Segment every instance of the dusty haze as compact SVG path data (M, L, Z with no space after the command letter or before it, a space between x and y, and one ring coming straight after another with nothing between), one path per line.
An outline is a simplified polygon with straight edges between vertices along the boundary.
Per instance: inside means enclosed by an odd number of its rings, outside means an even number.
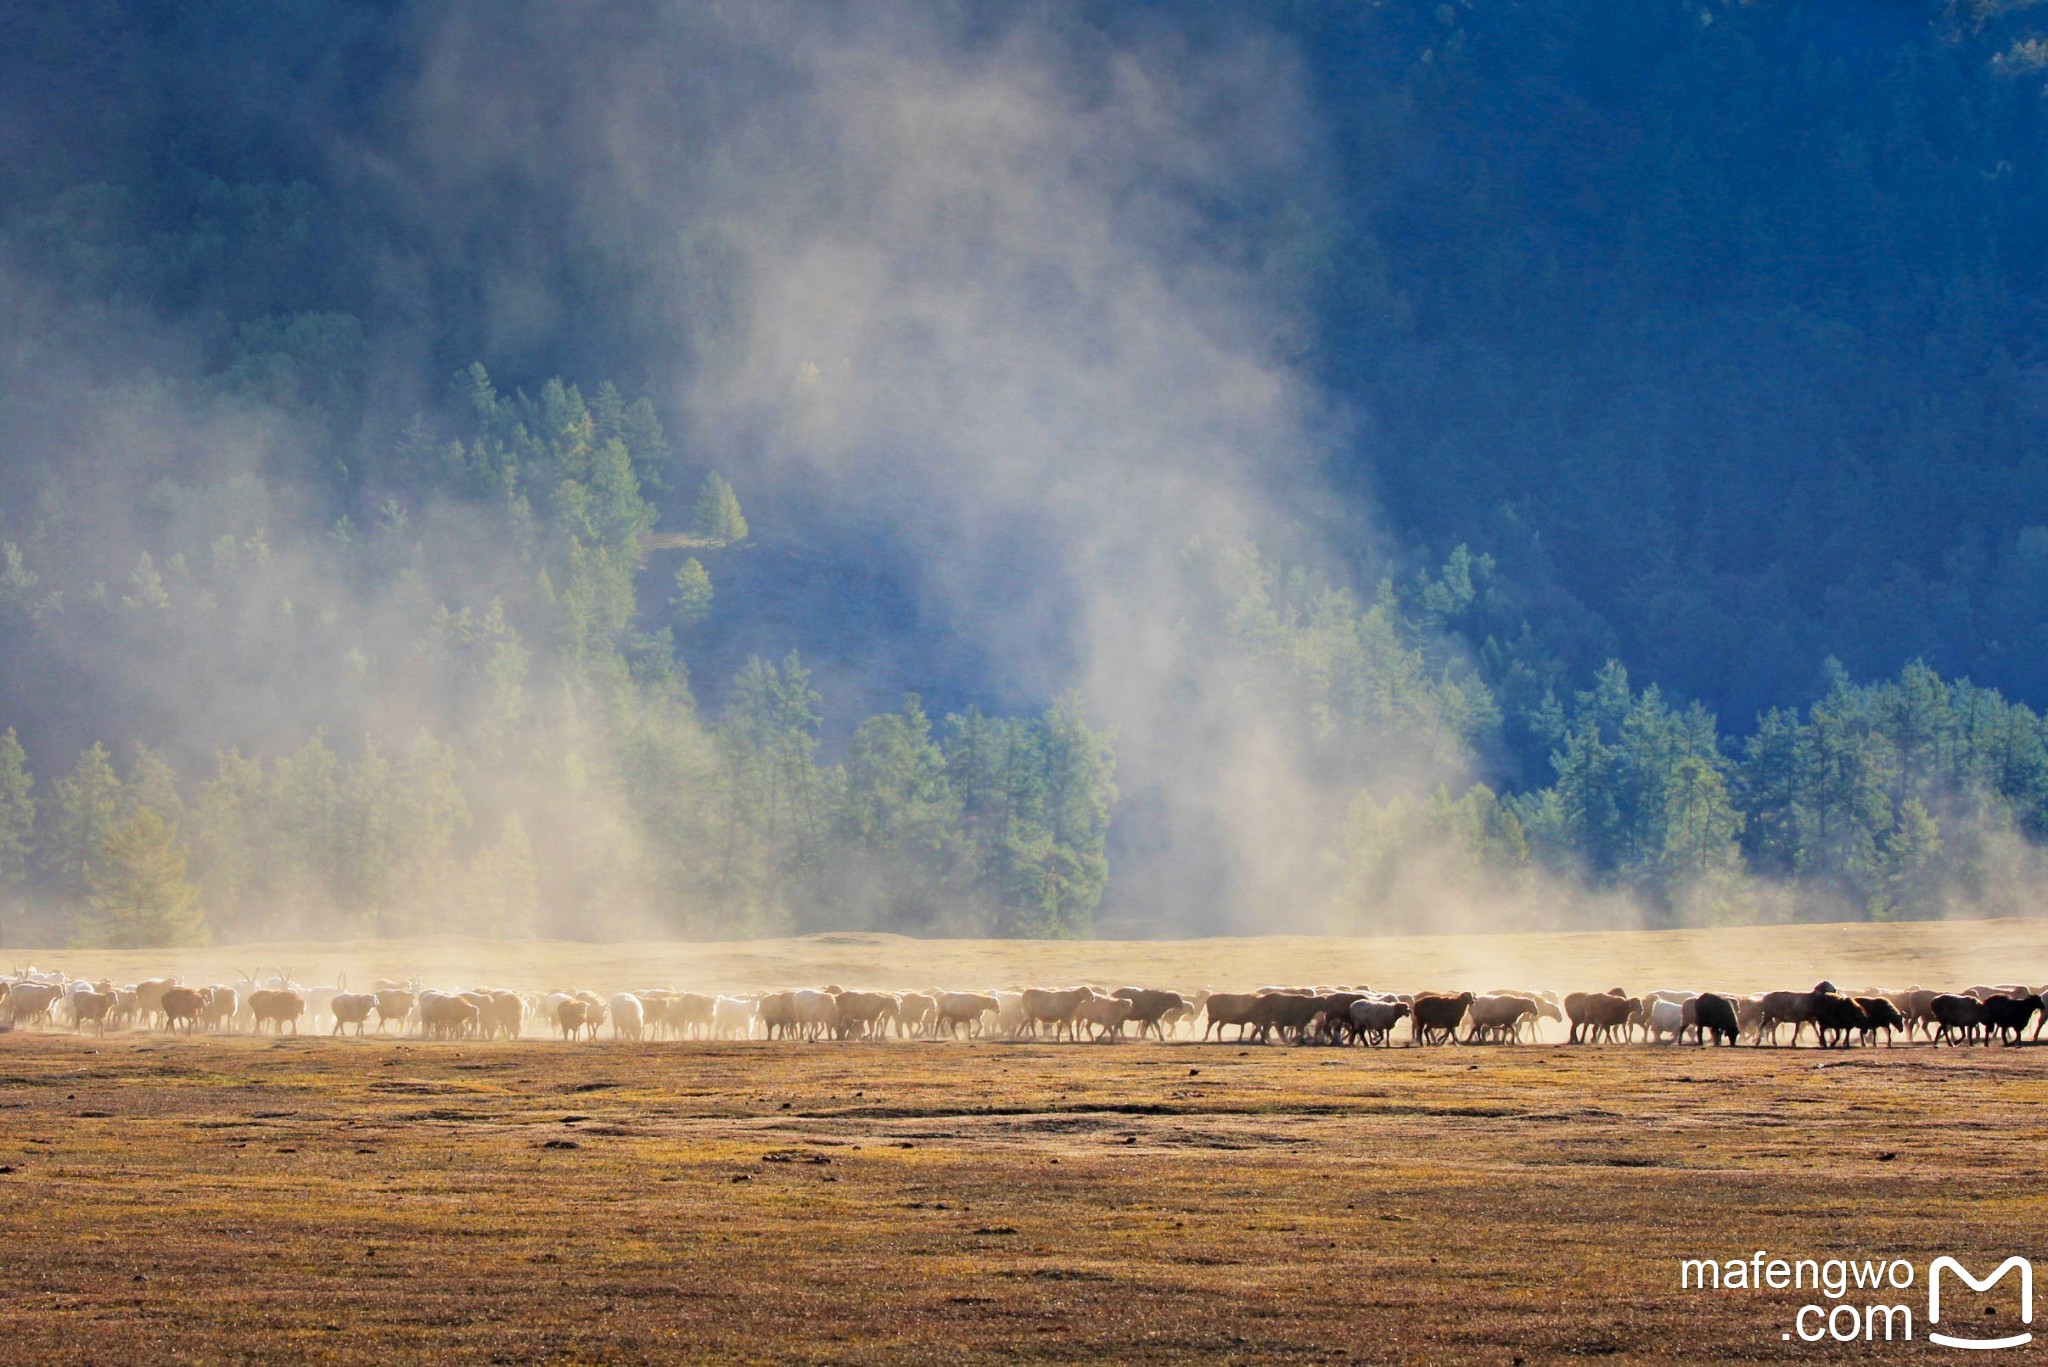
M1288 362L1303 327L1287 209L1326 155L1287 48L1252 28L1220 22L1168 31L1134 19L1106 38L1059 5L1013 12L908 3L844 8L770 4L669 10L658 19L617 7L454 7L434 33L416 107L423 222L459 233L469 187L530 186L561 220L599 237L649 284L642 302L688 338L695 366L651 381L687 417L692 435L788 503L827 510L838 531L890 546L930 610L978 644L1020 702L1078 683L1093 715L1117 727L1120 787L1145 832L1119 842L1111 912L1165 930L1315 928L1326 923L1335 873L1329 850L1359 772L1329 774L1192 624L1214 614L1211 553L1253 540L1315 565L1325 562L1317 470L1334 418ZM565 301L537 296L513 261L499 275L505 329L566 323ZM1460 782L1460 769L1392 743L1370 776L1386 790ZM1369 540L1372 519L1352 512L1343 534ZM561 52L604 54L563 68Z

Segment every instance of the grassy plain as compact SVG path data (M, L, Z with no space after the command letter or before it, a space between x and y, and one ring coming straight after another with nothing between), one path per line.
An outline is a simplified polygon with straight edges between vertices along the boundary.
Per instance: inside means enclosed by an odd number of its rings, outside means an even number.
M236 968L268 974L286 970L305 983L331 983L342 973L358 986L377 975L538 990L564 985L615 990L657 985L704 991L743 991L832 984L889 990L928 987L975 990L1013 984L1122 983L1229 990L1292 982L1364 983L1392 990L1529 986L1571 990L1711 985L1737 991L1802 986L1826 976L1845 986L2048 981L2048 920L1805 925L1703 930L1343 938L1296 936L1127 941L922 940L887 934L835 933L769 940L598 944L568 941L491 941L451 938L341 942L305 941L146 951L11 949L0 954L12 967L30 964L127 982L172 973L196 982L231 981Z
M346 1361L1237 1361L1870 1360L1872 1349L1784 1340L1809 1293L1680 1291L1679 1258L1936 1256L2038 1253L2048 1209L2035 1158L2048 1142L2048 1048L1854 1051L1524 1047L1373 1051L1224 1045L471 1043L70 1036L33 1031L0 1037L0 1313L16 1359ZM1399 942L1021 946L861 941L773 946L578 948L576 960L528 961L535 947L449 946L483 979L529 986L537 961L576 981L762 986L778 982L1044 978L1433 980L1499 976L1461 947ZM1512 980L1599 984L1708 975L1737 984L1813 977L1933 980L2040 976L2042 939L2033 925L1757 932L1689 940L1567 937L1514 950ZM406 967L351 946L333 960L358 972ZM1924 1288L1885 1297L1910 1305L1924 1340ZM194 970L243 957L197 951ZM301 978L324 967L303 945Z

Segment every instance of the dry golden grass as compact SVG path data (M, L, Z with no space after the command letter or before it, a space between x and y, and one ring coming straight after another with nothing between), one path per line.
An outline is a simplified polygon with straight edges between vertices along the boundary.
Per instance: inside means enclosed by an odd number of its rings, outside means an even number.
M1800 1050L1528 1047L1382 1051L1206 1045L419 1043L16 1034L0 1037L0 1317L16 1360L980 1361L984 1360L1537 1362L1590 1354L1627 1360L1864 1359L1864 1350L1782 1341L1805 1294L1680 1292L1680 1257L1893 1256L2034 1252L2048 1213L2034 1158L2048 1140L2048 1049ZM1201 978L1475 979L1465 947L1406 941L1323 943L1304 967L1302 942L1124 946L905 945L865 940L750 947L579 948L560 972L587 982L896 981L894 953L933 978L1085 977ZM1952 926L1854 933L1835 928L1744 934L1766 968L1738 972L1741 944L1599 936L1523 946L1511 978L1600 985L1703 973L1738 983L1813 976L1943 979L2029 976L2040 936L2008 924L1972 944ZM476 976L525 985L535 946L460 946ZM353 971L405 967L354 945L330 953ZM213 951L176 961L194 967L246 957Z
M0 1231L9 1266L0 1306L18 1360L443 1359L832 1361L1038 1359L1513 1362L1585 1354L1698 1361L1780 1357L1797 1296L1680 1293L1679 1257L1974 1254L2035 1248L2046 1211L2032 1157L2047 1139L2048 1050L1885 1051L1497 1048L1377 1052L1191 1045L420 1045L234 1040L96 1042L19 1033L5 1040L0 1124Z

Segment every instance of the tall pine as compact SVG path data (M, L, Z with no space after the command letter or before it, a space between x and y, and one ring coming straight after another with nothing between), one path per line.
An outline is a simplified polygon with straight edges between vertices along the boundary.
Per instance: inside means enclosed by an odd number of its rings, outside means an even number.
M175 828L152 808L140 806L110 831L103 843L103 857L92 877L89 910L83 920L81 942L115 949L204 944L206 936L197 887L187 879L186 849Z

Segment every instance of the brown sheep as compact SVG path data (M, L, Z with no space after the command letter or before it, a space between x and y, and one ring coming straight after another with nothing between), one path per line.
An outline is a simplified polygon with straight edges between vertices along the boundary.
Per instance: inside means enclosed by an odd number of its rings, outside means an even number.
M1814 1024L1818 1035L1817 1021L1823 999L1836 994L1833 983L1824 981L1809 992L1776 991L1764 993L1761 997L1756 1044L1761 1046L1767 1034L1774 1046L1777 1041L1777 1027L1787 1022L1795 1027L1791 1046L1797 1047L1800 1034L1807 1025Z
M1574 1044L1599 1042L1602 1038L1611 1042L1616 1029L1625 1031L1642 1016L1641 1000L1613 990L1606 993L1570 993L1565 999L1564 1008L1571 1025L1568 1042Z
M905 993L900 997L894 1019L894 1028L898 1037L931 1034L933 1029L938 1010L937 994L919 993Z
M1874 1045L1879 1031L1883 1031L1886 1047L1893 1045L1892 1030L1905 1025L1903 1017L1890 1000L1882 996L1866 996L1854 998L1865 1015L1866 1024L1860 1029L1864 1043Z
M1456 1032L1474 999L1474 993L1467 991L1455 995L1436 993L1417 994L1412 1009L1412 1038L1417 1044L1458 1043Z
M557 1003L556 1018L560 1034L565 1039L575 1039L585 1027L589 1016L589 1003L572 998Z
M1500 994L1477 997L1469 1006L1470 1031L1465 1042L1471 1044L1488 1038L1500 1043L1519 1042L1523 1022L1538 1019L1539 1005L1536 999L1524 996Z
M765 1038L772 1040L776 1038L778 1029L785 1038L793 1037L797 1027L794 992L785 991L766 994L759 1001L759 1018L763 1026Z
M74 1031L81 1031L88 1022L96 1025L98 1034L103 1037L106 1030L107 1018L119 998L112 992L77 991L71 995L74 1014Z
M222 1031L230 1029L240 1010L240 996L235 988L223 985L213 985L202 990L207 1003L202 1011L201 1022L209 1031Z
M1974 998L1956 994L1940 994L1930 1002L1930 1011L1938 1026L1931 1040L1936 1045L1947 1039L1951 1044L1978 1041L1984 1020L1983 1004Z
M281 989L258 989L250 994L248 1005L253 1016L255 1031L260 1034L267 1022L275 1033L281 1034L284 1025L289 1022L295 1036L298 1032L298 1021L305 1011L305 1001L297 992Z
M707 1038L711 1035L717 1000L709 995L691 992L682 992L669 997L659 1017L650 1016L650 1020L658 1020L675 1038Z
M488 993L488 1004L481 1012L481 1024L486 1038L502 1037L515 1040L519 1039L524 1015L524 1003L516 993L501 990Z
M1837 1046L1845 1049L1849 1047L1851 1034L1859 1034L1869 1026L1869 1019L1863 1007L1854 999L1834 993L1817 994L1813 1009L1813 1023L1822 1048L1830 1047L1829 1038L1833 1036Z
M893 996L884 993L851 991L838 993L835 999L839 1018L837 1032L839 1039L862 1038L885 1038L889 1023L896 1013L899 1001Z
M32 1024L39 1020L47 1025L51 1023L51 1011L62 990L57 984L26 981L12 983L5 1002L9 1024Z
M344 993L336 994L329 1004L329 1010L335 1022L330 1035L343 1035L347 1026L352 1025L356 1027L356 1036L361 1039L366 1029L368 1017L377 1004L377 996L372 993Z
M1251 1034L1254 1041L1263 1043L1270 1042L1272 1033L1277 1030L1283 1039L1301 1043L1309 1027L1325 1010L1323 998L1310 994L1282 991L1260 992L1253 1017Z
M416 1003L416 995L413 991L402 988L377 989L375 995L380 1034L384 1033L385 1025L396 1020L402 1030Z
M1091 1038L1097 1042L1119 1042L1123 1040L1123 1026L1131 1018L1133 1003L1127 998L1092 996L1076 1008L1075 1021L1088 1027Z
M1204 1004L1205 1025L1202 1038L1206 1041L1213 1030L1221 1043L1221 1028L1227 1025L1237 1025L1239 1029L1238 1041L1243 1042L1248 1027L1253 1024L1258 1009L1259 997L1255 994L1233 993L1212 993Z
M583 1001L587 1007L584 1028L588 1039L593 1042L597 1041L599 1031L609 1018L609 1008L604 999L588 989L579 989L573 995L575 999Z
M1351 1027L1348 1009L1356 1002L1367 999L1369 994L1363 991L1348 990L1323 994L1318 998L1320 1013L1312 1019L1310 1028L1297 1036L1297 1042L1307 1043L1310 1029L1318 1041L1328 1044L1342 1043Z
M1130 1001L1133 1007L1129 1019L1139 1025L1141 1038L1148 1032L1155 1033L1164 1041L1163 1021L1170 1013L1187 1011L1190 1004L1180 993L1169 991L1122 987L1115 990L1113 996Z
M440 1039L464 1038L474 1033L482 1013L476 1003L466 996L436 992L422 993L418 1003L422 1037Z
M1021 996L1024 1021L1033 1029L1042 1024L1051 1026L1055 1041L1063 1036L1077 1040L1076 1013L1082 1003L1095 995L1090 988L1080 987L1063 990L1026 989Z
M177 985L176 980L171 978L149 980L139 983L135 989L138 1014L142 1028L149 1029L155 1026L159 1017L163 1015L162 1000L164 993Z

